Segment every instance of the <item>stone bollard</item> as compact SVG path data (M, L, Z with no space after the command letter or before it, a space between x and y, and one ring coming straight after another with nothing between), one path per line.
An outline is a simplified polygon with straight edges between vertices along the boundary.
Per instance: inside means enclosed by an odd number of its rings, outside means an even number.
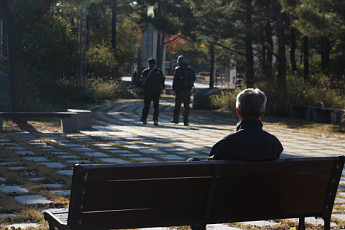
M92 130L92 111L88 110L69 109L68 109L67 111L77 113L77 126L78 130Z

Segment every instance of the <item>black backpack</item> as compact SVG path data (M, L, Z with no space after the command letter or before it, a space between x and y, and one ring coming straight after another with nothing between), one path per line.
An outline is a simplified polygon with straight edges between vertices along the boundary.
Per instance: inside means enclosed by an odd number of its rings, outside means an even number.
M187 89L191 89L193 87L194 79L195 81L194 76L195 76L194 73L190 67L183 67L182 70L182 77L183 75L182 83L184 88Z

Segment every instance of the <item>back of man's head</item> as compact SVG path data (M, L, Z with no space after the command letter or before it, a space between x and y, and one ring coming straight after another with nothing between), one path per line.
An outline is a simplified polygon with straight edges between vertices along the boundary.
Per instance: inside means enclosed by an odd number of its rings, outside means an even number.
M177 59L177 64L186 64L186 61L184 56L182 55L180 55Z
M256 89L252 88L249 88L244 90L237 95L236 106L237 109L240 114L243 118L244 120L253 119L259 119L261 115L263 115L266 109L266 106L267 98L264 92L257 88Z
M152 66L156 65L156 60L152 58L150 58L149 60L148 58L148 62L149 66Z

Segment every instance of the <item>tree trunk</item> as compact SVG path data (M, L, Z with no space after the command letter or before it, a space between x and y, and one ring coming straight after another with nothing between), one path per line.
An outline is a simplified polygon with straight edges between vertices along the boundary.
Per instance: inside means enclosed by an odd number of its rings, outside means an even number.
M322 72L325 73L327 72L329 68L330 56L330 43L328 38L324 36L321 39L321 64Z
M246 70L247 68L246 75L246 84L247 88L253 88L254 86L254 71L253 64L254 66L253 58L252 39L253 41L252 34L252 0L246 0L246 33L245 37L246 55Z
M16 0L8 0L6 5L4 1L0 1L1 13L8 30L8 49L9 57L10 77L11 99L12 105L12 109L14 112L23 111L27 111L26 102L26 97L24 87L23 70L22 47L22 40L24 31L29 27L35 23L44 15L49 11L51 2L53 0L44 0L38 8L24 18L20 19L18 17L19 14L16 10L16 4L18 4Z
M26 105L24 89L23 71L22 56L22 31L20 31L17 25L15 19L14 14L8 16L8 38L9 36L8 43L9 55L10 77L11 98L12 104L12 111L16 112L21 111L27 111Z
M265 26L266 46L266 58L267 56L265 71L266 69L265 73L268 79L273 79L272 63L273 61L273 38L272 40L273 29L271 23L271 18L267 16ZM266 1L266 5L265 9L266 15L269 15L271 11L271 6L270 1Z
M308 46L309 41L308 36L304 36L303 39L303 55L304 59L303 57L304 68L304 72L303 76L305 81L307 81L309 78L309 50Z
M277 26L278 48L278 86L276 104L277 102L277 110L276 112L280 115L286 115L288 109L287 108L287 98L286 77L286 66L285 45L286 42L285 33L284 15L281 11L281 7L279 3L277 3L277 9L278 13L277 20Z
M297 67L295 54L296 48L296 29L292 27L291 26L290 33L290 40L291 44L290 55L291 68L292 72L296 72L297 71Z
M215 68L215 64L214 66L215 61L214 46L215 45L211 45L210 48L210 77L209 88L213 88L214 86L214 79L215 73L214 75Z
M117 25L117 17L116 4L116 0L113 0L112 9L112 47L115 53L117 52L116 47L117 49L117 37L116 39L117 33L116 27Z
M163 32L158 32L157 45L157 51L156 55L157 59L157 67L161 69L162 69L163 63L164 54L165 48L165 33Z

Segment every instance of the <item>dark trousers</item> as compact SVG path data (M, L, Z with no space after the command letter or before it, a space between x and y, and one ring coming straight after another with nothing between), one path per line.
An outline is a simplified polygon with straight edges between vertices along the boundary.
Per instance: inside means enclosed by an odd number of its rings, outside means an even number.
M160 93L144 92L144 106L142 112L141 121L143 121L147 120L148 115L150 107L151 101L153 102L153 106L154 110L153 115L153 120L158 120L159 114L159 105Z
M180 91L176 91L175 101L175 105L173 115L173 120L177 122L179 121L179 118L181 107L182 102L184 106L183 115L184 122L187 123L189 122L189 119L191 96L192 93L191 90L178 90Z

